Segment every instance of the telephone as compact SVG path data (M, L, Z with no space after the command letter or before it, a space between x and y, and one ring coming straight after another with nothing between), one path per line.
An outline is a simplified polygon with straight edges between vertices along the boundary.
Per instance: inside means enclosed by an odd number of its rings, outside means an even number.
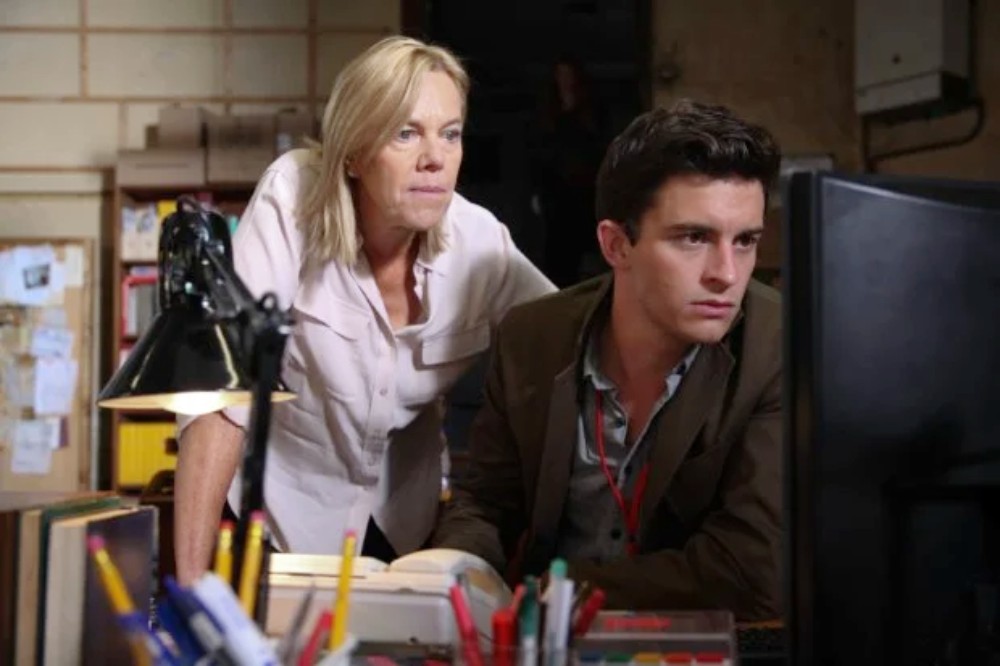
M481 639L486 644L491 638L491 620L493 611L510 603L511 592L497 572L479 556L457 550L436 548L419 551L401 557L388 564L369 557L354 558L348 631L363 642L437 646L452 646L459 640L449 594L458 574L464 575L470 609ZM302 596L313 583L316 587L315 598L305 621L307 627L312 625L321 609L331 607L336 593L341 558L337 555L272 554L270 558L268 604L266 631L271 636L284 636Z

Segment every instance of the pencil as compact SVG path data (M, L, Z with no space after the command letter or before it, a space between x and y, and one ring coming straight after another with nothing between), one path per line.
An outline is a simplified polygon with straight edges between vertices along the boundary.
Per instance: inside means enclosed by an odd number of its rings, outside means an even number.
M332 651L341 646L345 640L349 616L349 596L356 543L356 534L352 529L345 534L335 606L333 628L330 634L328 648Z
M232 586L232 555L233 523L230 521L222 521L220 528L215 556L214 567L215 574L228 584Z
M264 515L262 511L256 511L251 516L250 525L244 550L243 561L239 586L239 598L241 605L248 617L253 618L258 582L261 566Z

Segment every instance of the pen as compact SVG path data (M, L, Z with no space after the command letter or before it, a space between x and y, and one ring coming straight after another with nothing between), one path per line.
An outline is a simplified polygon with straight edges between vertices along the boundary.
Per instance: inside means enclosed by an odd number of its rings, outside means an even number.
M216 574L228 584L232 584L232 555L233 523L227 520L222 522L219 531L214 563L214 570Z
M258 581L261 565L262 546L264 515L262 511L255 511L251 516L247 539L244 550L244 554L239 585L239 598L240 604L248 617L254 617L254 611Z
M349 597L353 567L353 562L356 545L356 533L352 530L348 530L345 535L341 558L341 562L335 606L333 627L329 637L328 649L332 651L339 647L343 643L346 636L349 617Z
M192 592L179 586L171 575L164 578L164 584L168 600L178 613L202 648L214 663L231 664L231 660L225 652L225 641L222 628L218 622Z
M483 666L483 660L479 648L477 631L463 591L462 578L460 574L455 584L450 587L449 594L460 636L467 666Z
M179 651L181 661L185 664L195 664L206 656L206 652L193 633L178 609L171 603L168 597L164 596L156 602L156 610L160 628L168 633Z
M573 610L573 616L575 617L586 600L591 591L592 584L588 581L583 581L577 588L574 598L572 612Z
M494 612L492 619L493 641L493 666L514 666L514 653L516 642L516 614L511 608L503 608Z
M521 601L518 620L521 661L525 666L535 666L537 659L537 646L540 617L540 612L538 594L538 583L536 578L532 576L527 576L524 581L525 591Z
M576 615L573 626L573 637L581 637L586 634L598 612L602 608L606 598L604 590L596 587L583 604Z
M519 613L521 604L525 594L525 585L522 583L516 586L509 608L509 609L513 611L516 617Z
M315 582L312 582L300 601L286 632L277 645L276 652L279 659L283 663L287 663L295 652L299 641L298 637L302 630L316 591Z
M549 577L548 584L544 593L544 599L546 606L543 647L547 654L552 655L559 649L559 634L563 623L562 610L562 598L563 588L562 584L565 580L567 568L565 560L556 557L552 562L549 569Z
M313 666L316 661L316 657L326 634L330 632L333 621L333 615L330 609L324 609L318 619L310 635L306 645L299 657L297 661L297 666Z

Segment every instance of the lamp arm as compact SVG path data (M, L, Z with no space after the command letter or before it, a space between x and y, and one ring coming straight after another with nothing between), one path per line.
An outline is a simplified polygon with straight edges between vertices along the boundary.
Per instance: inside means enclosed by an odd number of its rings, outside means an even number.
M237 322L245 358L250 362L248 373L252 381L252 400L241 469L241 498L234 542L234 583L242 575L244 547L252 513L264 509L264 484L268 437L272 406L271 400L273 389L280 378L280 367L286 341L293 322L288 312L280 309L276 295L268 292L259 301L255 301L243 282L211 246L207 246L202 254L207 268L204 283L208 296L214 303L217 318L230 318ZM260 619L266 605L266 601L259 598L256 616Z

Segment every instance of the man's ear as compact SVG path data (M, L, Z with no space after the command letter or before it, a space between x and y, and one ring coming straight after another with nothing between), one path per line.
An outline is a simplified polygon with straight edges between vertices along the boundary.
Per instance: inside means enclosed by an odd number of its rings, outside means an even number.
M632 248L632 243L628 237L623 226L611 220L606 219L600 221L597 226L597 240L605 261L613 268L622 268L627 265Z

